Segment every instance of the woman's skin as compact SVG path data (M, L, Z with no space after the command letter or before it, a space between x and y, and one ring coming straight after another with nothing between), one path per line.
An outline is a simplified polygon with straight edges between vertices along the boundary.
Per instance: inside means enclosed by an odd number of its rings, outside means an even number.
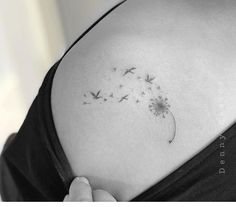
M236 0L182 0L178 1L164 0L128 0L112 12L82 38L67 54L58 67L53 83L51 100L53 116L59 139L75 175L88 177L92 189L102 189L112 194L119 201L128 201L160 181L211 143L235 121L236 107L236 90L236 57L236 26L235 22L236 14Z

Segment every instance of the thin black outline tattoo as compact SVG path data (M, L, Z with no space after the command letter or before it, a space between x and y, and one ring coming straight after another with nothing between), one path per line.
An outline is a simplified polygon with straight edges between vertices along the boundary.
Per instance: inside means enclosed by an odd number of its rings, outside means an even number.
M118 101L121 102L124 100L128 100L128 98L126 98L130 95L128 94L122 97L120 97L122 98Z
M149 105L149 110L156 116L160 116L161 114L163 118L165 118L165 114L168 114L169 113L169 109L170 105L167 102L168 99L167 98L163 99L162 96L157 96L159 97L154 99L152 98L150 99L151 103Z
M84 101L83 104L83 105L92 104L89 102Z
M162 114L162 118L165 118L165 114L171 114L173 118L175 127L174 130L174 134L172 139L167 141L170 143L169 144L174 140L176 133L176 122L174 116L170 110L169 111L170 106L167 101L168 101L168 98L163 99L163 97L161 96L157 96L159 97L154 99L152 98L150 99L151 103L149 104L149 108L150 112L151 112L156 116L161 116Z
M156 78L154 77L150 77L149 74L147 74L145 80L147 82L151 84L153 84L152 81Z
M123 75L124 76L128 74L129 73L134 74L133 70L137 69L135 67L131 67L133 68L127 69L126 70Z
M121 83L119 86L120 89L124 87Z
M97 93L98 94L96 94L92 92L90 92L93 97L93 99L97 99L96 100L100 98L102 98L102 96L99 96L99 95L101 91L100 89Z
M149 110L154 116L159 117L164 119L168 113L173 118L174 124L174 136L169 140L168 141L170 145L173 141L175 137L176 133L176 123L175 118L171 111L169 110L170 106L168 103L168 98L164 98L160 95L156 98L151 98L148 107ZM138 74L134 78L138 80L143 80L148 83L154 85L146 85L145 89L141 90L141 93L139 92L141 96L134 99L135 103L137 104L141 103L142 98L146 97L146 93L149 97L149 95L154 93L153 89L154 90L159 90L158 93L161 93L161 88L159 84L153 82L157 78L147 73L146 77L142 78L142 76ZM99 91L95 93L90 91L91 96L92 94L92 99L99 100L97 99L102 99L103 101L98 103L101 104L108 101L109 101L110 98L114 98L115 97L113 92L110 92L107 97L105 95L105 97L101 95L101 90L99 90ZM126 68L122 76L125 76L129 74L129 73L134 74L135 74L134 70L136 70L136 66L131 68L127 69ZM126 101L130 100L129 95L130 97L130 94L126 94L120 98L121 99L117 98L115 99L120 103L126 100ZM81 103L84 105L91 104L93 103L88 101L87 100L88 96L85 92L83 95L85 97L85 101ZM112 70L112 72L116 72L118 68L114 67L110 70ZM119 89L121 89L125 86L122 84L118 84ZM133 88L132 87L131 92L133 92ZM110 77L109 80L111 79Z
M176 121L174 116L172 112L170 111L168 112L172 115L174 122L174 126L175 124L174 129L174 134L172 139L168 140L168 141L170 145L173 141L176 135Z
M112 92L109 96L109 97L113 98L114 97Z

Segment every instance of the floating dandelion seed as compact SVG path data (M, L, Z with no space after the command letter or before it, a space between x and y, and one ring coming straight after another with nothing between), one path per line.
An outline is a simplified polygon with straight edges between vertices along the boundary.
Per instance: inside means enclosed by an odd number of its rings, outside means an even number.
M123 88L123 85L121 84L120 83L119 88Z
M88 102L87 102L83 102L83 105L92 104Z
M149 106L149 110L156 116L162 115L163 118L165 118L165 114L168 114L170 105L167 102L168 99L167 98L163 99L161 96L157 96L159 97L155 99L150 99L151 103Z

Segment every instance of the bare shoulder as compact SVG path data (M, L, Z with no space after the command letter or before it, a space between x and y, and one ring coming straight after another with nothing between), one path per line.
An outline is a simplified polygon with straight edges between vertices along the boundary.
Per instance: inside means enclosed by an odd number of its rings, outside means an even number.
M160 180L206 146L229 125L235 120L236 107L232 106L236 98L233 91L235 87L235 60L236 39L233 35L236 31L236 26L232 18L235 14L235 1L217 1L214 5L209 1L178 1L174 5L172 1L131 1L126 2L117 8L97 25L69 51L60 64L54 78L52 93L52 109L55 125L63 148L76 176L87 176L91 181L92 186L102 188L112 193L119 200L129 200Z

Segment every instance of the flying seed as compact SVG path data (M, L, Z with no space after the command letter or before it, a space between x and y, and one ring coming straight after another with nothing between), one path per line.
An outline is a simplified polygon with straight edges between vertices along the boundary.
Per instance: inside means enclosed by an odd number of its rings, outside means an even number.
M109 96L109 97L113 98L113 94L112 92Z

